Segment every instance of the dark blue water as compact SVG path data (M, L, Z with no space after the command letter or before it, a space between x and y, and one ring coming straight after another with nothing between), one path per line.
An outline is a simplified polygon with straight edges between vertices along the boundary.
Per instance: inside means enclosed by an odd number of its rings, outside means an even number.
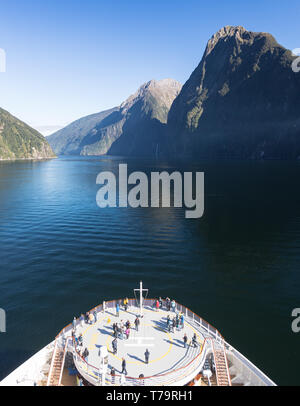
M196 166L102 157L98 158L71 157L42 162L0 163L0 306L7 312L7 333L0 335L0 379L5 376L31 355L51 341L59 331L77 315L106 300L130 295L141 279L150 290L150 296L170 296L189 307L220 330L226 339L279 384L300 384L298 366L300 361L299 336L291 331L291 311L300 305L300 164L285 162L240 162L222 163L204 162ZM119 162L128 163L129 172L136 170L148 172L154 169L205 171L205 213L202 219L186 220L183 209L143 209L121 208L99 209L96 204L96 176L102 170L117 171Z

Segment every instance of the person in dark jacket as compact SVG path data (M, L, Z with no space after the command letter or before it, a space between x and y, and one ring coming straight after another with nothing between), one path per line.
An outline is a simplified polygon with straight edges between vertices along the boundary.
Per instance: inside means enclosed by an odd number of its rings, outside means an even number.
M159 297L159 308L162 309L163 304L162 299L163 298Z
M186 346L188 339L186 333L183 338L184 344L184 348L186 348Z
M171 327L171 322L169 314L167 317L167 329L170 333Z
M145 363L148 364L149 362L150 353L147 348L144 355L145 355Z
M117 354L117 338L115 338L112 342L113 353L114 355Z
M172 332L174 333L176 326L176 320L174 316L172 323Z
M138 317L137 316L135 320L134 324L135 322L136 331L140 330L139 329L140 321Z
M122 358L122 370L121 374L125 373L123 374L127 375L126 364L126 362L124 358Z
M111 373L111 381L112 385L115 385L115 378L116 372L114 367L112 367L111 370L110 375Z
M82 355L86 362L88 361L89 352L87 348L86 347L84 351L83 351Z
M144 376L145 375L141 374L139 376L139 380L138 385L140 386L144 386L145 385Z

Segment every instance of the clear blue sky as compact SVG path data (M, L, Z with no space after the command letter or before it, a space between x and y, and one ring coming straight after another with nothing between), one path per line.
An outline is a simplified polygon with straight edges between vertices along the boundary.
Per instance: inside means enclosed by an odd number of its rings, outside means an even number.
M95 0L0 0L1 19L0 30L0 48L5 49L7 56L7 73L0 73L0 106L33 126L50 125L63 125L85 115L118 105L137 89L141 84L153 78L158 79L169 77L185 82L201 59L207 41L215 31L225 25L242 25L249 30L271 32L281 44L290 49L300 48L300 0L253 0L245 2L238 0L215 1L187 0L113 0L109 1Z

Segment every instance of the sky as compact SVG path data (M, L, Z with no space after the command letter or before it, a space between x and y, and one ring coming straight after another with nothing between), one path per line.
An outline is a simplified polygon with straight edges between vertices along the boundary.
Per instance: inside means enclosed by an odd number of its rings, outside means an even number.
M118 105L137 90L140 85L152 79L174 78L184 83L201 60L207 41L217 30L226 25L243 25L247 30L271 32L280 44L289 49L300 48L300 0L253 0L245 2L238 0L205 0L109 0L0 0L0 48L6 52L6 72L0 74L0 106L22 120L46 134L83 116L104 110Z

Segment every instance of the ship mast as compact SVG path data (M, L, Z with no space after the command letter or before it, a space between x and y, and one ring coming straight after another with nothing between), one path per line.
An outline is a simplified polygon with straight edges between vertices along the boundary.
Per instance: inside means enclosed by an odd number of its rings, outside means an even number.
M137 300L139 302L140 312L140 317L143 317L143 304L144 300L143 293L144 292L146 293L145 297L146 297L148 293L148 289L144 289L143 287L143 283L144 282L140 281L140 288L138 289L134 289L134 291L135 295L138 291L139 293L139 301Z

